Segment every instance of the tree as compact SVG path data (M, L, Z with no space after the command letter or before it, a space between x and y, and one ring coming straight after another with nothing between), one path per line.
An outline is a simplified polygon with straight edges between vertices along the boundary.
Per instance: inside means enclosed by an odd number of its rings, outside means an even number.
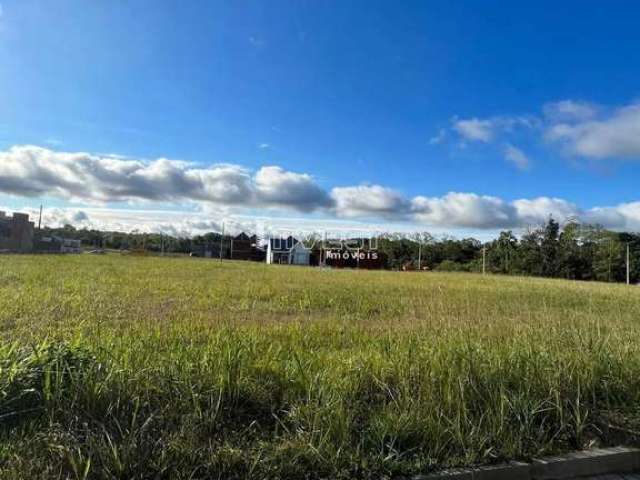
M592 267L595 280L610 282L617 281L623 281L625 278L625 262L624 247L619 238L619 234L599 228L593 230L595 241L595 248L593 254Z
M417 244L418 248L416 266L419 270L425 266L432 266L431 255L430 256L431 250L427 247L434 242L434 238L430 233L426 232L418 232L413 235L412 238Z
M587 278L591 275L589 258L585 257L581 245L581 228L579 224L575 222L569 222L564 228L559 238L558 245L558 275L564 278L571 279L580 279Z
M544 228L541 243L541 261L542 259L541 271L542 275L548 277L554 277L558 275L559 267L559 237L560 225L551 216Z
M529 229L522 237L520 242L519 257L519 262L523 273L530 275L534 275L538 276L542 275L542 252L541 248L542 240L542 232L540 228L535 229Z
M499 237L488 245L487 251L488 253L487 257L488 267L490 271L502 273L512 273L517 271L518 257L518 241L511 231L501 231Z

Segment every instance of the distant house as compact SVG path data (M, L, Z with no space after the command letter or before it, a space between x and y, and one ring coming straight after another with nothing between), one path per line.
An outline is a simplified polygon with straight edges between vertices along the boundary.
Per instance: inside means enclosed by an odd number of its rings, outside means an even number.
M310 265L311 252L305 245L294 238L290 236L287 238L271 238L267 245L266 262L269 264L281 264L304 265Z
M7 216L5 212L0 211L0 251L27 253L33 251L34 223L29 221L29 215L21 213L14 213L12 217Z
M61 253L78 254L82 252L81 245L81 240L65 238L54 235L52 236L48 236L42 237L36 240L34 250L39 253Z
M258 245L258 239L256 235L250 236L243 232L230 240L230 258L236 260L256 260L259 256L257 251Z
M256 235L249 236L243 232L236 236L225 236L220 243L220 239L200 244L195 244L191 246L191 256L205 258L241 260L264 261L265 251L258 246L259 240ZM222 256L221 253L221 246L222 248Z
M295 265L310 265L310 250L302 243L298 241L291 249L289 255L289 263Z
M78 254L82 252L81 245L81 240L72 239L64 238L60 238L61 244L61 253L69 253Z

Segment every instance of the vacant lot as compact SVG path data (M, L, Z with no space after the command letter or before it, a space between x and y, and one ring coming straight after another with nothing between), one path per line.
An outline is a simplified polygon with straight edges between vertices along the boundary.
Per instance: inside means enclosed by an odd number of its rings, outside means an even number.
M488 463L577 448L594 443L635 442L640 395L640 289L633 287L478 275L339 271L205 260L87 256L0 256L0 478L190 478L375 478L407 475L449 465Z

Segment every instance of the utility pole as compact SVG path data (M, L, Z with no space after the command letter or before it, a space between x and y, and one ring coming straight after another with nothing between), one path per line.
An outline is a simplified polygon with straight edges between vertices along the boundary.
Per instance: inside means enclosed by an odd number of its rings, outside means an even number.
M41 225L43 209L43 205L41 203L40 208L39 216L38 227L38 231L42 230L41 229Z
M626 284L629 285L630 283L630 249L629 244L627 241L626 250Z
M421 271L421 258L422 242L420 238L419 244L418 261L418 271Z
M221 263L223 260L223 242L225 225L224 224L224 220L222 223L222 230L220 242L220 246L219 259Z
M483 247L482 252L482 274L485 275L486 271L486 247Z

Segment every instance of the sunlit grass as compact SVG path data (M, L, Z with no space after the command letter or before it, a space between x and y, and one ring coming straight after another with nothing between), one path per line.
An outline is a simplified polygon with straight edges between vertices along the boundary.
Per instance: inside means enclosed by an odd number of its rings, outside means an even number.
M464 274L340 271L179 258L143 258L112 256L3 256L0 265L0 478L374 478L428 471L442 466L494 462L621 440L617 426L635 423L640 392L640 290L627 286Z

